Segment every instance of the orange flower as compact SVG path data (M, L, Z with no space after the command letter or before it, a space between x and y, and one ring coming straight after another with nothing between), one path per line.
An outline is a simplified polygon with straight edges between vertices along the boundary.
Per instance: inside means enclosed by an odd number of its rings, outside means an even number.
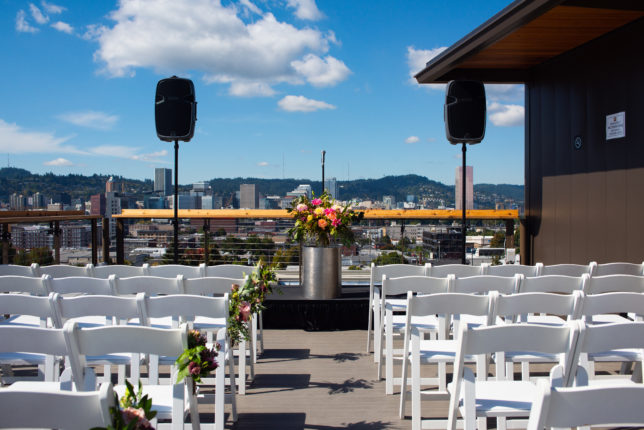
M318 222L318 226L323 229L325 229L326 228L328 224L326 220L324 219L319 219Z

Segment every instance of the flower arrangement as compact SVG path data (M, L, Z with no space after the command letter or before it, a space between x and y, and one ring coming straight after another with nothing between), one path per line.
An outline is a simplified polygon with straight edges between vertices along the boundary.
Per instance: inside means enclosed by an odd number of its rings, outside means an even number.
M234 344L242 340L246 340L250 339L249 324L253 315L265 309L263 304L267 294L272 293L272 286L276 281L275 269L261 261L257 264L242 286L233 283L229 301L229 313L228 330L231 341Z
M118 395L114 392L115 406L110 408L112 425L107 427L107 429L98 427L91 430L154 430L149 421L156 417L157 412L151 410L152 400L146 395L142 396L142 386L140 380L138 386L138 391L135 392L134 388L130 382L125 380L126 388L125 395L119 400Z
M309 200L307 196L301 196L295 199L287 210L293 217L295 224L288 232L291 239L298 241L305 241L314 242L316 246L329 246L333 240L337 240L347 246L354 243L354 234L350 227L351 223L359 221L363 218L363 213L352 210L350 206L342 206L337 204L325 190L320 197Z
M181 381L186 377L190 376L196 384L202 382L201 378L206 376L216 369L218 365L216 358L218 354L219 344L215 342L215 347L209 349L206 345L206 336L195 330L190 330L188 337L188 348L177 358L176 363L178 367L177 382Z

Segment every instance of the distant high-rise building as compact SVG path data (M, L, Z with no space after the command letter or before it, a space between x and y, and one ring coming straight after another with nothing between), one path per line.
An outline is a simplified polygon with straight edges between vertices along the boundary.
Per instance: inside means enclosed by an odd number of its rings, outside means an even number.
M337 181L335 177L324 180L326 181L325 182L324 186L325 190L327 190L333 199L338 199L338 190Z
M247 209L257 209L259 206L259 196L255 184L240 184L240 208Z
M106 212L106 201L105 194L97 194L91 196L90 200L91 204L90 215L96 215L105 216Z
M396 207L396 201L395 196L387 195L383 197L383 203L385 207L385 209L395 209Z
M106 187L105 192L108 193L113 192L118 190L115 189L116 185L113 180L113 177L111 177L107 180L106 185Z
M162 168L155 168L154 191L162 194L163 195L171 195L173 191L172 188L172 169Z
M473 199L473 166L466 166L466 209L469 210L474 208ZM455 210L462 210L462 166L458 166L456 170L455 179Z
M300 184L296 189L292 191L287 193L287 198L288 196L293 197L299 197L303 195L305 195L310 199L312 195L312 190L311 185L307 184Z
M33 194L32 199L32 207L35 209L40 209L44 207L45 207L45 200L44 196L39 192L37 192Z

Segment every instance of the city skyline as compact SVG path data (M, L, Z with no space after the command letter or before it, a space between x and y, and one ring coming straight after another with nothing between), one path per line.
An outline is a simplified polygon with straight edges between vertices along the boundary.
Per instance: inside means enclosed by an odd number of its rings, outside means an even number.
M179 184L187 184L214 178L241 177L314 179L320 176L320 151L326 150L326 175L339 181L416 173L452 186L454 168L460 164L460 146L446 143L442 113L444 97L443 86L420 86L411 78L430 59L507 5L510 1L432 3L413 1L395 9L387 2L317 3L303 0L210 2L205 0L137 3L126 0L118 2L6 2L0 7L3 25L0 46L11 61L1 70L3 94L9 102L0 106L0 154L7 156L7 164L39 173L113 174L136 179L148 178L151 169L173 167L173 144L157 140L154 130L154 91L157 81L174 74L194 80L198 105L196 132L191 142L179 144ZM488 118L485 141L468 147L468 164L475 166L481 183L523 184L523 87L518 85L487 86ZM503 170L498 168L498 158L504 156Z

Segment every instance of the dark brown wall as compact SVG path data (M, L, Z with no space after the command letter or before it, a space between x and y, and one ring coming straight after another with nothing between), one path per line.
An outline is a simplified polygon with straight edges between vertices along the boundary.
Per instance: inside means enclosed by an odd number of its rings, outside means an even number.
M526 230L531 240L526 253L528 263L542 262L546 264L622 261L641 263L644 259L644 169L644 47L644 20L640 20L555 59L532 70L531 79L526 84L526 148L525 152L526 198ZM606 115L626 111L626 138L605 140ZM579 150L572 148L575 135L583 137L583 147Z

